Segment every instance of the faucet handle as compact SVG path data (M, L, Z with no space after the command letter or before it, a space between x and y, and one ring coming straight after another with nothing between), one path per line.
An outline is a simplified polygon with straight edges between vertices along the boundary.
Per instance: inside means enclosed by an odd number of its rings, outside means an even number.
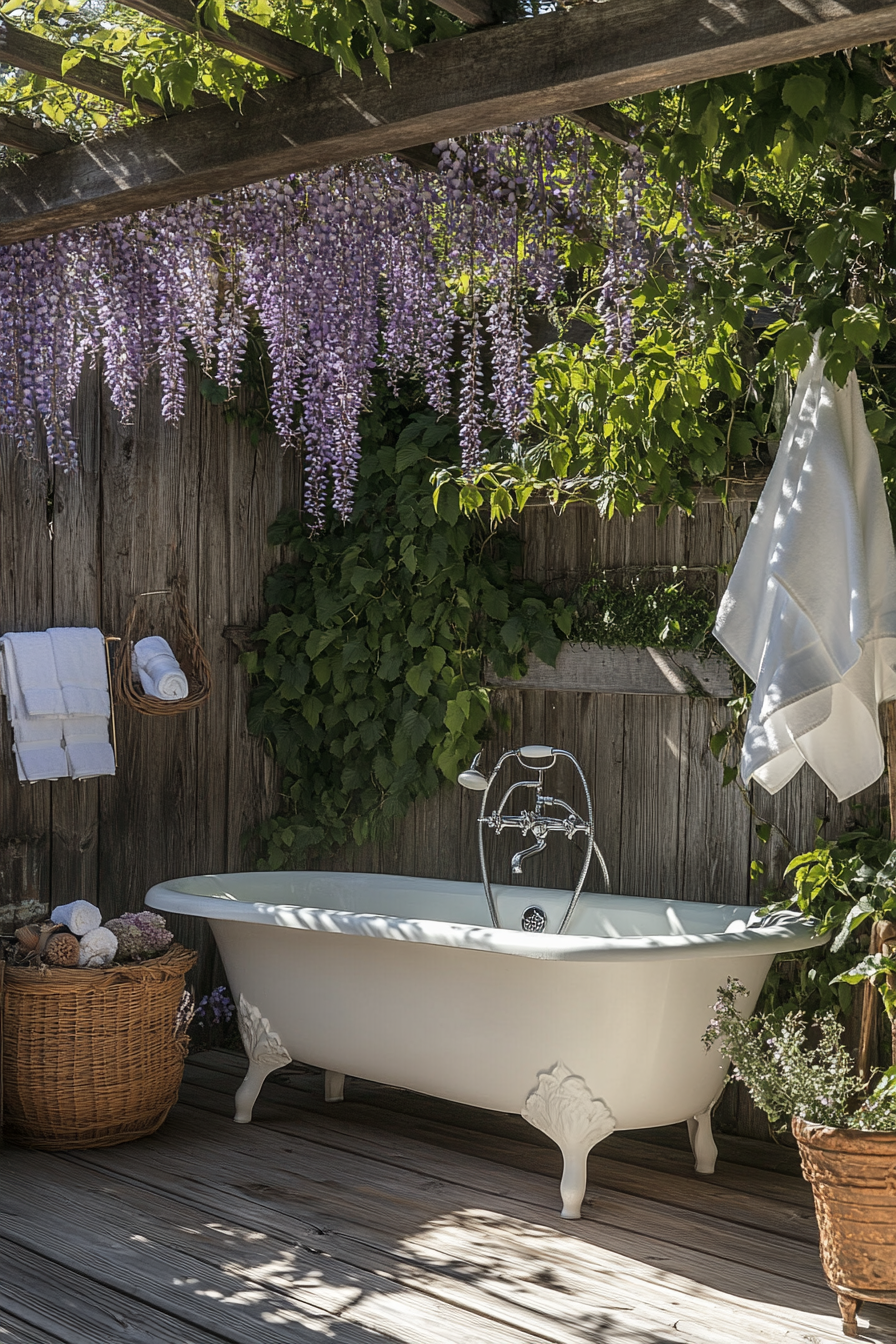
M552 759L554 755L554 748L543 745L528 745L519 748L517 753L520 758L525 761L532 761L544 759Z

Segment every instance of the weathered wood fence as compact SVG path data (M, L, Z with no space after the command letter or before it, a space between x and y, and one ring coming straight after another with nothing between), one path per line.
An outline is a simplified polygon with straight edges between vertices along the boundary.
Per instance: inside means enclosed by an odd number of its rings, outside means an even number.
M202 709L171 718L150 718L117 708L119 764L115 778L22 785L16 779L8 722L0 722L0 915L2 931L57 902L81 897L99 903L107 916L141 907L147 886L167 876L198 871L227 871L242 865L241 835L271 809L276 797L275 775L259 741L249 736L245 724L245 682L234 647L222 633L228 625L254 626L262 609L262 578L278 557L266 545L266 528L282 505L298 499L298 465L272 441L253 446L249 436L201 399L192 380L184 422L174 430L160 421L158 389L151 387L141 397L133 425L122 426L93 378L79 397L75 422L83 458L79 474L47 473L6 453L0 461L0 631L42 629L52 625L91 625L119 635L136 594L164 588L174 572L187 578L189 605L212 666L216 689ZM206 984L214 969L205 931L182 923L177 936L203 947L198 979ZM150 598L164 617L163 598Z
M0 632L86 623L118 635L135 596L164 586L175 571L186 574L191 609L216 678L212 700L196 712L169 719L146 718L118 708L119 768L116 778L22 785L17 782L6 718L0 722L0 932L58 902L81 897L98 902L107 916L140 907L146 887L169 876L243 868L242 835L277 805L277 773L245 725L246 684L227 626L254 627L262 615L262 582L279 557L266 545L265 530L278 511L299 501L299 465L270 441L252 445L249 435L190 390L184 422L173 431L161 423L157 389L146 390L132 426L121 426L94 380L85 387L76 409L83 464L79 475L50 474L7 454L0 462ZM826 834L838 833L850 816L806 769L775 799L754 787L749 808L734 785L725 789L708 741L727 713L721 700L674 695L626 695L518 687L496 689L493 700L503 725L486 747L487 761L508 744L544 742L574 751L593 787L598 835L616 891L703 901L757 901L764 885L750 881L750 862L763 862L770 880L779 878L791 853L812 845L818 816ZM718 503L701 503L691 518L676 513L659 529L651 510L633 520L602 521L593 509L576 506L557 518L549 508L527 509L522 524L526 572L557 592L597 566L635 570L651 566L713 567L735 557L752 506L743 500L726 513ZM319 866L479 880L475 835L476 796L448 786L402 820L390 844L343 851ZM566 886L578 868L573 846L555 836L553 845L527 863L522 882ZM201 949L197 986L205 991L218 973L207 931L182 922L176 933ZM495 845L494 876L509 881L510 835ZM556 788L577 801L572 776L558 778ZM767 846L755 834L761 819L775 827ZM883 783L858 802L881 801Z

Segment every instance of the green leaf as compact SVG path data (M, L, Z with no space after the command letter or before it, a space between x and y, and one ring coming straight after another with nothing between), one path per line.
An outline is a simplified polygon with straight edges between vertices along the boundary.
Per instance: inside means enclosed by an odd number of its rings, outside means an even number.
M813 337L804 323L794 323L778 336L775 346L775 359L778 364L787 367L795 366L802 367L808 360L812 353L813 345Z
M781 96L784 104L794 110L800 117L805 118L812 109L824 107L828 91L828 81L819 77L807 74L797 74L789 78L784 84Z
M806 250L814 263L817 269L822 269L828 260L837 241L838 232L834 225L827 223L822 223L808 237L805 244Z
M432 669L423 663L412 666L406 674L405 679L407 683L416 694L422 697L426 695L432 682Z

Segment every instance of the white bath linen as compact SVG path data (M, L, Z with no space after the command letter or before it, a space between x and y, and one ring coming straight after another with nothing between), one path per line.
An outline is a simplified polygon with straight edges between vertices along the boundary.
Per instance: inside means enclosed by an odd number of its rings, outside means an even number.
M824 377L822 360L816 353L800 377L784 436L717 616L715 636L756 683L741 759L743 781L755 778L769 793L777 793L807 761L841 802L876 781L884 770L884 751L878 723L877 703L896 695L896 556L877 452L867 428L855 374L841 390Z
M82 779L115 774L114 752L109 739L109 718L102 716L80 716L63 720L64 744L71 776L76 779Z
M110 708L104 638L99 628L52 628L46 631L52 646L58 679L62 689L65 716L109 716Z
M102 922L102 914L98 907L83 899L79 899L56 907L52 911L50 917L53 923L64 924L71 932L80 937L101 926Z
M177 700L185 698L190 691L187 678L177 661L169 644L161 636L151 636L140 640L133 646L132 665L138 676L145 694L164 700Z
M4 643L13 664L23 707L22 713L32 717L47 716L61 716L67 712L57 672L52 643L47 632L14 632L4 635Z
M35 782L65 777L68 773L68 762L62 744L62 718L48 715L31 718L26 712L9 636L5 636L0 643L0 685L6 698L7 716L15 733L13 749L19 782Z
M79 952L79 967L97 968L110 964L116 955L118 948L118 941L113 931L104 926L91 929L81 938Z

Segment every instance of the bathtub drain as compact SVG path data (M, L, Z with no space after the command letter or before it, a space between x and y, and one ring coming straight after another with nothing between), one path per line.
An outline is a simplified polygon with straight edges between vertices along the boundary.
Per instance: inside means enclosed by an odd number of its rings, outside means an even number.
M540 933L544 931L547 921L545 913L541 908L533 905L527 908L522 916L521 925L522 930L527 932Z

